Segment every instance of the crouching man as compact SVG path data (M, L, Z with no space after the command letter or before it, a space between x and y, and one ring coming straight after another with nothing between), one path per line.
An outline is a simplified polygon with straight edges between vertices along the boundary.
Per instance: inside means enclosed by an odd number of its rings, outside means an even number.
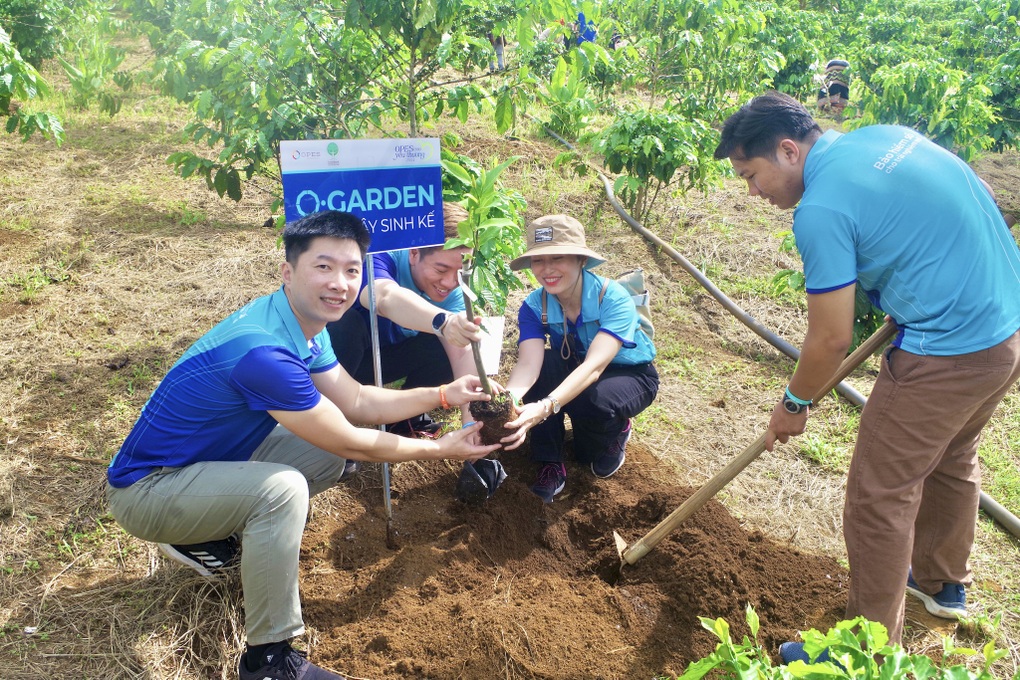
M319 680L343 677L313 665L289 641L304 632L298 588L299 549L310 497L334 485L343 475L347 461L399 462L420 459L477 460L499 447L475 445L478 424L433 440L409 439L351 423L379 424L420 414L444 403L458 406L485 398L474 375L436 387L396 391L361 385L338 365L325 326L341 317L356 301L369 234L360 219L348 213L324 210L291 223L284 229L285 261L281 264L282 287L233 313L192 345L156 388L108 470L107 498L116 521L132 536L158 543L165 553L208 577L239 561L244 600L247 647L240 661L240 679Z

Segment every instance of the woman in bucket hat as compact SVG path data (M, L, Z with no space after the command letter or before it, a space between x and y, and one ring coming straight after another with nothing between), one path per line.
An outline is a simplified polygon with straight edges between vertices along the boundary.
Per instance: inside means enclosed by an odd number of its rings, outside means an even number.
M601 478L612 476L623 464L632 418L649 406L657 394L659 379L653 363L656 351L651 339L640 329L638 313L630 294L618 283L590 272L606 260L586 246L583 224L572 217L560 214L540 217L528 225L527 251L509 264L513 270L530 269L541 286L526 298L518 314L520 334L518 360L505 385L518 403L516 419L506 425L517 430L502 440L507 451L519 447L531 430L531 456L540 468L531 490L548 503L563 490L567 478L564 462L565 416L570 415L575 460Z

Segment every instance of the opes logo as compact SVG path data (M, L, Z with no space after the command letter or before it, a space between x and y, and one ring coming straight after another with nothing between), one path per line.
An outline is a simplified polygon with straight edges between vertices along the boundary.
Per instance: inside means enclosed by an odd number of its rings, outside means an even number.
M420 144L401 144L394 147L394 160L406 160L419 161L431 158L434 152L433 145L429 142L424 142Z
M302 151L298 149L294 149L291 154L292 160L311 159L322 157L322 152L318 151L312 151L308 150Z

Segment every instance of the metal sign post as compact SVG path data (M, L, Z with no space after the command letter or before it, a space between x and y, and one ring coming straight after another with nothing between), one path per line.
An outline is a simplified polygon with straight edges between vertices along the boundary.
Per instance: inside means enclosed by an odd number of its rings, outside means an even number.
M399 138L352 140L293 140L280 142L280 160L286 220L290 222L306 215L325 210L338 210L352 213L361 219L372 236L365 263L370 303L370 326L375 385L382 388L381 354L371 254L441 245L445 242L443 224L440 143L438 138L400 139ZM392 508L389 464L382 463L384 501L387 524L387 545L393 548ZM385 424L378 427L385 432Z

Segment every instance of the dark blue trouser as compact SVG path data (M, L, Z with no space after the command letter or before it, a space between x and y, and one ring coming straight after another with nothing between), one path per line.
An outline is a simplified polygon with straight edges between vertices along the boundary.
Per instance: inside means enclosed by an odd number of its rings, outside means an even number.
M532 460L539 462L559 462L563 460L563 448L565 436L565 414L570 416L574 439L575 458L582 463L590 462L606 452L610 443L627 427L628 419L637 415L650 405L657 395L659 378L653 363L636 366L609 365L597 381L564 406L559 414L555 414L530 430ZM546 349L540 376L524 398L525 402L536 401L548 395L577 365L573 359L563 360L558 350Z
M406 377L403 388L434 387L451 382L453 378L452 370L448 357L436 335L420 333L398 344L381 346L380 350L382 369L382 381L384 385ZM361 313L349 310L338 321L327 324L333 349L339 362L349 374L362 384L374 384L374 377L370 329Z

